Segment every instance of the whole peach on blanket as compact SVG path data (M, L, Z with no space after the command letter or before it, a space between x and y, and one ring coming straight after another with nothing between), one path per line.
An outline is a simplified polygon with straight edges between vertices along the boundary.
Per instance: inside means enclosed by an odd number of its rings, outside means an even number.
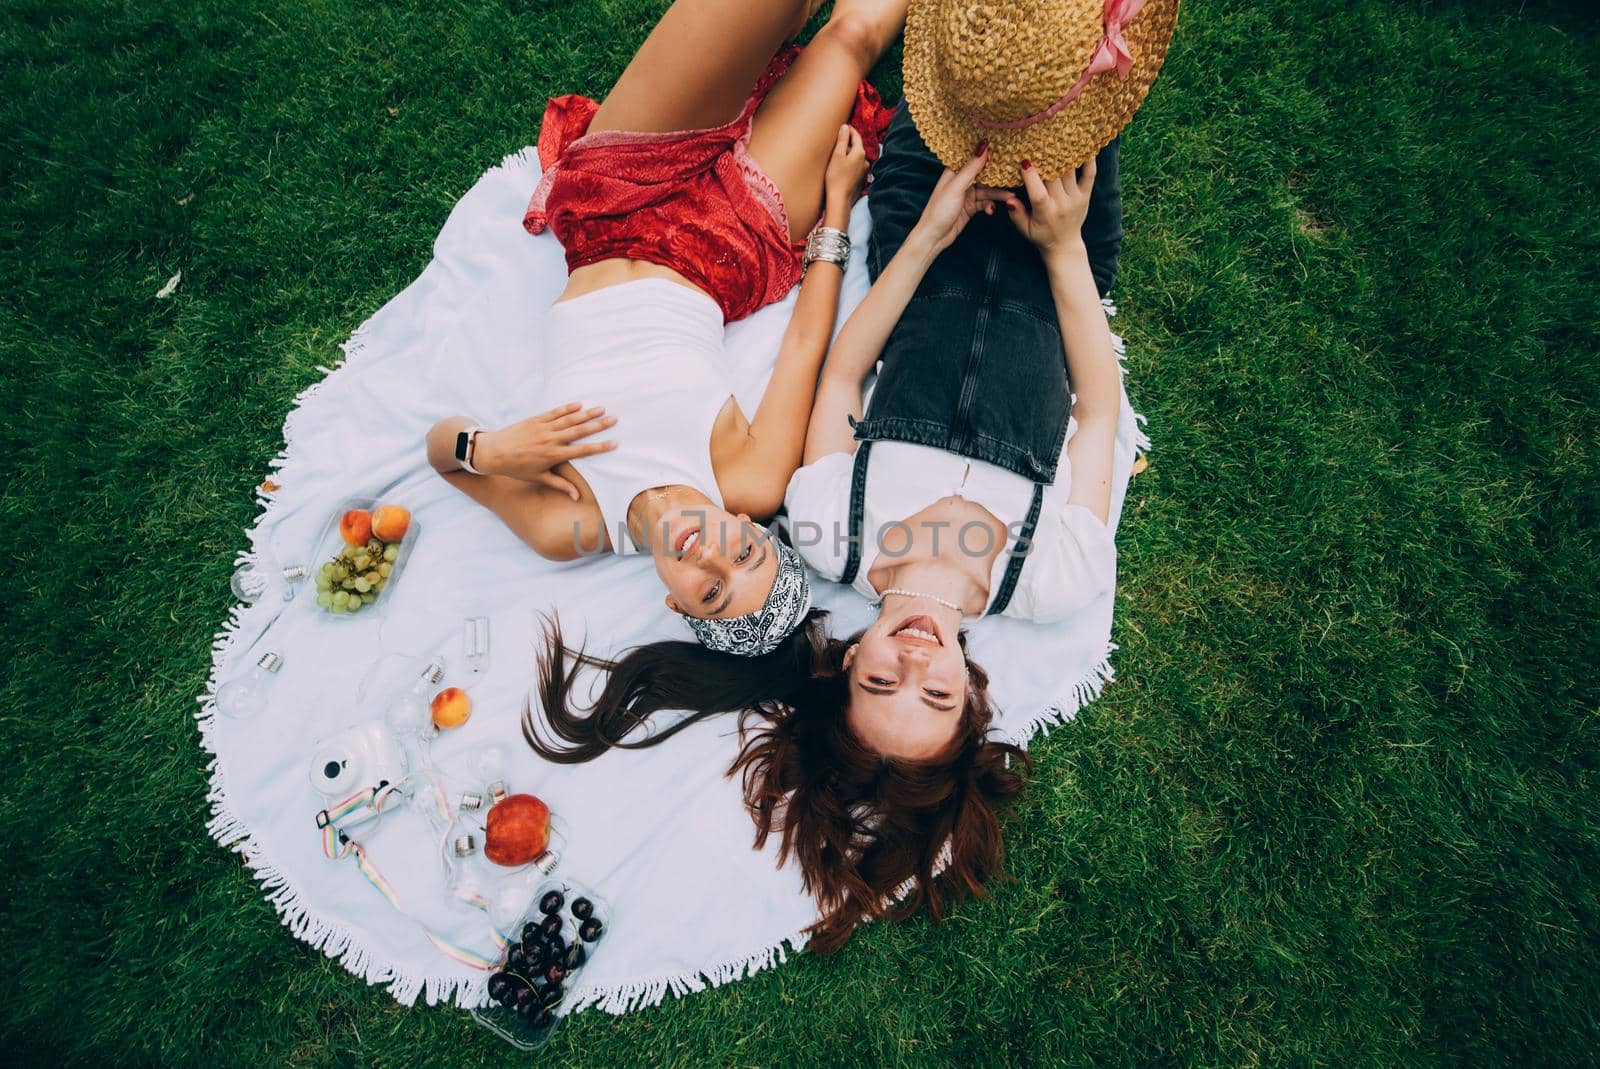
M550 813L548 806L541 799L529 794L516 794L504 798L490 809L486 824L484 854L492 863L512 867L528 863L545 850L549 843Z
M458 727L466 722L471 713L471 702L467 693L459 687L449 687L437 693L431 701L431 716L434 726L441 729L449 729Z

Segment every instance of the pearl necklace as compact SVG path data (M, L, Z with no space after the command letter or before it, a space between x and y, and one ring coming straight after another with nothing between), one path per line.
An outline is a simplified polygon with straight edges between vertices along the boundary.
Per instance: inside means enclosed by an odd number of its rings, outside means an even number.
M885 597L895 595L930 600L959 614L966 615L962 606L953 601L936 595L899 588L889 588L881 591L877 604L881 606Z

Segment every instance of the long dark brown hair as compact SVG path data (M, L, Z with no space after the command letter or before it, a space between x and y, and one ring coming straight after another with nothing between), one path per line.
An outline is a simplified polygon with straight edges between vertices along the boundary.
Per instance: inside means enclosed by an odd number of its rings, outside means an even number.
M728 775L741 774L745 801L755 821L757 848L777 833L780 865L792 856L798 862L805 886L818 902L821 918L810 930L812 949L825 955L841 948L864 918L906 918L924 907L941 920L952 900L983 893L984 885L1000 872L1003 853L1000 813L1020 792L1031 761L1019 747L986 738L993 714L984 671L971 660L961 726L945 751L928 761L888 757L864 745L848 727L849 680L843 657L860 633L842 641L827 637L825 611L813 610L781 647L758 658L712 652L696 642L660 642L633 648L613 662L564 645L558 621L547 618L539 665L539 693L550 740L539 731L531 705L523 715L523 736L540 757L563 764L590 761L612 748L637 749L660 744L698 720L721 713L738 713L745 742ZM586 666L608 673L594 705L574 710L572 692L575 671ZM656 731L650 715L661 710L688 710L690 715Z

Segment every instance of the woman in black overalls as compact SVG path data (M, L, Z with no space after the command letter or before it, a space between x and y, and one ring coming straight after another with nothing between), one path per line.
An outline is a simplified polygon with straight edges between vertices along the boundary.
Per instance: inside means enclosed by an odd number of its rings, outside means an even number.
M878 619L844 653L846 721L863 743L888 757L937 762L989 713L959 638L962 619L993 613L1043 621L1062 619L1115 585L1115 552L1107 524L1115 432L1121 408L1120 372L1100 298L1111 288L1122 231L1115 141L1079 174L1047 182L1025 165L1023 194L972 186L985 158L977 156L958 172L947 172L923 143L903 106L890 126L869 199L874 226L870 260L875 286L842 330L827 360L807 440L805 465L790 483L787 504L795 546L823 577L847 583L882 605ZM883 362L869 406L861 417L862 384L879 359Z
M825 954L841 946L864 917L906 917L926 906L937 919L951 898L978 892L1000 867L1000 810L1020 793L1029 758L1018 746L990 739L985 673L959 653L958 620L990 610L1040 619L1063 607L1042 602L1039 580L1062 572L1058 459L1070 423L1063 346L1072 366L1078 428L1069 449L1074 497L1089 489L1103 537L1121 384L1097 290L1110 288L1121 235L1115 145L1101 154L1093 202L1087 197L1091 177L1048 184L1029 174L1030 205L1011 192L973 188L981 157L953 176L930 155L903 109L890 127L871 193L874 286L837 338L821 380L802 467L787 493L794 546L827 578L842 578L850 557L845 536L852 495L862 515L895 484L879 472L904 447L971 466L971 483L1016 505L1018 529L997 531L988 571L920 593L948 599L958 610L889 592L879 622L858 637L833 638L815 609L778 649L759 657L734 657L691 642L648 644L611 661L578 658L608 673L593 714L560 725L562 747L536 746L551 761L585 760L611 749L652 746L705 717L740 712L743 748L735 766L757 826L757 846L776 837L783 859L795 859L822 912L807 945ZM917 734L890 730L870 715L903 700L913 704ZM886 554L864 536L853 564L858 588L884 572L874 563ZM870 411L860 420L863 380L881 356L884 364ZM874 667L885 644L911 665L911 673ZM987 523L969 500L950 505L961 522ZM840 468L831 497L811 478L831 465ZM1047 270L1038 248L1059 245L1060 265ZM566 679L565 661L551 661L541 679ZM865 478L851 495L858 455ZM659 711L674 718L663 727L650 719Z

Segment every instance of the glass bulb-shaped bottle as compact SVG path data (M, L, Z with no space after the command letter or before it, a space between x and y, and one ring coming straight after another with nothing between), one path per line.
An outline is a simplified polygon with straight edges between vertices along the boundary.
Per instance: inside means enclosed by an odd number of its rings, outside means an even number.
M252 667L248 673L222 684L217 690L215 698L217 709L230 718L243 719L254 717L265 709L273 683L282 664L282 657L274 652L266 652Z
M267 571L257 563L252 561L240 565L231 575L229 585L231 592L237 600L247 605L253 604L265 594L268 586Z
M452 897L477 905L483 903L486 886L481 869L477 862L477 844L475 835L463 833L453 836L445 855L447 872L446 889Z
M474 758L475 770L480 788L499 781L505 781L508 775L510 754L506 747L499 744L490 743L480 748Z
M419 745L425 741L430 741L437 731L432 722L431 700L444 673L443 660L435 659L429 663L409 686L392 697L385 707L384 719L389 729L404 745Z
M237 599L248 606L275 592L285 602L293 600L299 584L308 576L308 569L304 565L294 564L283 566L263 554L237 567L230 578L230 590Z

